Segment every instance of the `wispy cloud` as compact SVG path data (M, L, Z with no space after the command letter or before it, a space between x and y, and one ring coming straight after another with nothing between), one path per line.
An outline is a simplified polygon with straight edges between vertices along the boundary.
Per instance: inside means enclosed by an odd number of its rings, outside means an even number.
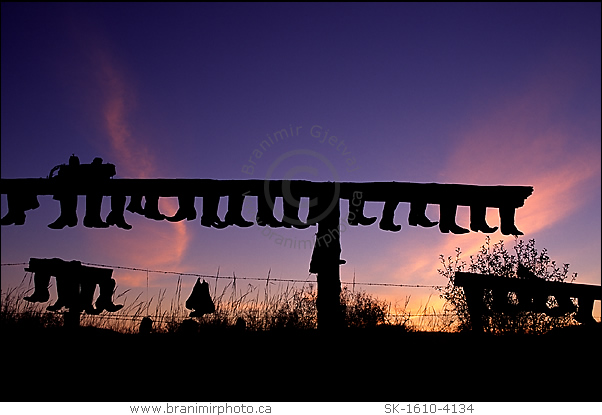
M96 55L99 71L99 81L105 94L102 110L105 124L113 155L117 161L122 175L140 178L152 177L155 170L155 159L150 150L141 140L134 137L127 120L128 114L135 106L135 94L129 86L123 74L119 69L108 52L100 50Z
M517 212L517 227L527 233L533 233L551 226L569 215L589 200L591 180L600 174L599 136L593 137L592 129L588 130L582 126L580 114L569 114L572 109L567 103L574 99L574 91L583 86L578 84L579 72L573 73L562 70L550 70L546 75L535 78L521 91L508 93L497 106L473 121L457 134L457 143L441 173L446 180L478 184L529 185L534 187L534 193Z
M506 91L504 96L490 98L496 101L487 108L479 108L467 119L462 130L456 131L451 138L454 144L439 172L440 182L488 185L525 185L534 187L534 192L516 212L516 225L529 239L538 232L549 228L573 214L586 203L591 203L591 194L596 194L594 186L599 186L600 164L599 134L595 134L590 113L588 122L584 123L584 114L576 114L570 104L583 88L579 81L585 70L575 62L565 64L553 59L533 71L533 77L523 82L523 87ZM375 255L366 267L367 272L387 276L387 283L445 285L447 281L438 274L437 270L441 265L438 260L440 254L453 256L457 247L461 248L463 260L468 261L470 256L476 254L485 242L485 234L473 233L462 235L444 235L433 229L415 233L410 244L406 238L401 238L380 254ZM456 222L461 226L469 228L468 207L459 207ZM499 231L491 235L491 243L503 240L511 251L515 237L502 235ZM488 209L487 220L490 226L499 226L498 209ZM423 303L430 293L422 293L417 290L411 292L413 300ZM441 303L433 297L430 304ZM382 296L394 298L388 291Z
M98 47L93 55L94 66L98 69L96 81L98 88L104 92L100 110L112 156L111 161L116 164L117 176L135 178L154 178L157 174L157 163L160 162L149 145L152 140L144 140L137 136L129 120L136 106L136 92L107 47ZM110 250L124 261L122 265L132 265L150 268L177 266L185 253L190 239L185 223L158 223L147 219L136 221L134 228L116 242L112 240ZM177 201L173 199L160 199L160 210L170 216L177 210ZM144 278L139 275L133 274L132 279ZM132 216L125 218L132 222ZM139 285L131 281L133 285Z

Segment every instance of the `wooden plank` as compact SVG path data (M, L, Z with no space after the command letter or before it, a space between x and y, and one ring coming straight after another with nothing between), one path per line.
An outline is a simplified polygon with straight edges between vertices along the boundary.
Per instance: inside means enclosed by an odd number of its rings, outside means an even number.
M263 196L268 192L273 197L283 197L289 188L297 197L316 197L320 192L320 187L326 183L303 181L268 180L227 180L178 178L172 179L129 179L83 180L68 180L57 177L30 179L0 179L0 190L2 194L26 194L43 195L72 194L83 195L94 193L106 196L115 195L144 195L151 194L163 197L176 197L180 195L188 195L198 197L209 195L227 196L231 194L242 194L250 196ZM363 201L377 201L420 202L432 204L450 204L466 206L476 205L496 208L505 207L521 207L534 190L531 186L486 186L459 184L395 182L335 182L332 196L341 199L352 199L360 193Z

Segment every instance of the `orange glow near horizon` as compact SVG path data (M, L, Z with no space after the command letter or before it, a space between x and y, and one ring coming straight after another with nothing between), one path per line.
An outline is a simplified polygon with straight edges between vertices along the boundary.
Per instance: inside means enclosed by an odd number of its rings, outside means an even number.
M515 224L524 233L523 240L533 239L537 233L549 229L570 216L592 199L587 185L600 176L599 150L595 144L576 140L582 133L580 124L571 123L561 117L565 103L571 99L579 87L578 76L584 69L577 67L567 70L565 65L558 65L557 57L552 57L545 64L546 72L534 67L531 79L524 80L524 87L517 92L511 91L499 102L483 111L477 110L474 118L449 137L455 144L439 174L442 182L484 185L513 185L534 186L534 192L515 213ZM485 234L471 233L464 235L446 235L424 229L430 236L420 236L412 245L402 237L384 252L371 257L367 266L369 275L387 275L387 282L402 284L409 282L428 285L444 285L448 282L436 272L441 266L438 260L439 255L454 256L456 247L461 247L461 259L468 262L471 256L477 253L485 242ZM456 221L461 227L469 228L469 207L458 207ZM502 235L499 230L491 235L491 244L503 241L511 252L515 237ZM487 208L487 223L491 226L499 226L498 209ZM430 294L412 293L412 304L423 302ZM382 298L393 299L394 295L387 292ZM403 223L403 218L398 218L397 223ZM433 214L431 220L438 220Z
M487 116L478 118L457 135L457 143L440 173L445 182L480 184L529 185L534 187L534 192L516 212L516 224L525 234L525 238L550 227L573 213L587 197L581 185L600 173L600 164L596 152L589 148L571 146L570 136L578 133L554 119L553 115L573 84L553 77L534 81L521 96L511 96ZM135 94L109 53L97 53L100 71L99 83L106 94L101 110L110 145L119 166L119 172L130 177L155 177L154 154L131 130L127 120L129 112L135 103ZM486 237L478 232L460 236L438 234L426 243L409 244L403 237L385 253L372 256L367 267L370 275L386 275L385 282L404 284L446 285L447 281L438 274L439 255L454 255L456 247L461 247L463 261L469 261L469 256L477 254ZM191 238L184 222L168 224L145 220L136 225L136 234L110 241L112 253L122 253L123 264L136 264L148 268L172 270L180 268ZM398 288L386 290L372 287L378 298L394 304L404 303L400 298L410 296L407 311L418 314L441 309L443 304L438 292L428 289L404 290L402 297ZM140 288L146 287L146 275L139 271L121 276L123 286ZM161 198L160 212L172 216L177 210L177 201L173 198ZM468 228L468 207L459 207L456 223ZM490 226L500 226L496 208L487 209L487 221ZM502 236L499 231L491 235L491 243L515 241L513 236ZM358 276L358 280L369 282L370 278ZM398 257L397 252L403 252L403 259L391 259ZM563 78L567 74L554 74Z

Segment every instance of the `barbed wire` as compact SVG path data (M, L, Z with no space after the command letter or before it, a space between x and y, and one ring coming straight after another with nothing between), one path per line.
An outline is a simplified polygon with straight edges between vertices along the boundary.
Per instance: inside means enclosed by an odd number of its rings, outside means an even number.
M243 280L263 281L270 282L311 283L318 283L314 280L282 279L267 277L268 278L252 277L227 276L217 275L211 275L195 273L188 273L175 271L155 270L145 269L141 268L102 264L83 262L79 261L83 265L106 268L117 269L160 274L195 277L208 279L211 278L216 280L220 279ZM372 286L385 286L394 287L417 288L429 288L434 289L443 288L446 286L438 285L416 284L400 284L390 283L368 282L354 282L341 281L341 284L349 285ZM2 266L7 266L28 265L28 263L8 263L4 264L0 264Z
M172 315L134 314L117 314L115 315L107 313L101 314L81 314L81 319L109 319L124 320L143 319L148 317L159 320L167 320L174 317ZM440 317L452 315L451 313L438 313L420 314L408 313L406 314L389 314L389 317L397 317L401 318L412 317ZM41 310L37 311L17 311L9 313L14 315L33 314L64 315L68 311L54 311ZM179 317L187 317L185 316L176 316Z
M185 276L211 279L219 279L263 281L270 282L279 282L311 284L317 284L317 280L305 280L272 278L269 272L266 278L254 277L240 277L235 275L229 276L219 275L219 269L215 275L211 275L196 273L190 273L166 270L152 270L143 268L83 262L79 261L82 265L114 269L118 269L146 273L147 283L149 273L171 275L180 277ZM186 309L177 310L176 314L163 312L158 314L148 313L150 303L147 298L147 312L130 314L112 313L104 313L97 315L85 313L80 316L81 323L94 325L105 320L128 322L135 324L147 317L162 325L170 322L188 318ZM394 312L389 315L392 322L408 321L416 319L444 318L448 316L444 313L428 313ZM402 284L375 282L357 282L354 275L354 282L341 281L341 284L364 286L375 286L421 288L427 288L434 289L442 286L418 284ZM13 312L12 314L21 315L34 313L35 314L51 316L63 316L68 311L30 310L32 311ZM1 266L28 266L29 262L19 263L2 263Z

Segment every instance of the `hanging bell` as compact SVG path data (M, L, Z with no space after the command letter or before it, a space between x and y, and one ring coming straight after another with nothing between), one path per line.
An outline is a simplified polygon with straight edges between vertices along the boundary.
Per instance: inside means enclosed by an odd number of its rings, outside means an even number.
M211 298L209 291L209 286L206 281L200 282L200 278L198 278L189 297L186 301L185 305L187 309L195 310L189 315L192 317L199 317L205 314L210 314L215 312L215 306Z

